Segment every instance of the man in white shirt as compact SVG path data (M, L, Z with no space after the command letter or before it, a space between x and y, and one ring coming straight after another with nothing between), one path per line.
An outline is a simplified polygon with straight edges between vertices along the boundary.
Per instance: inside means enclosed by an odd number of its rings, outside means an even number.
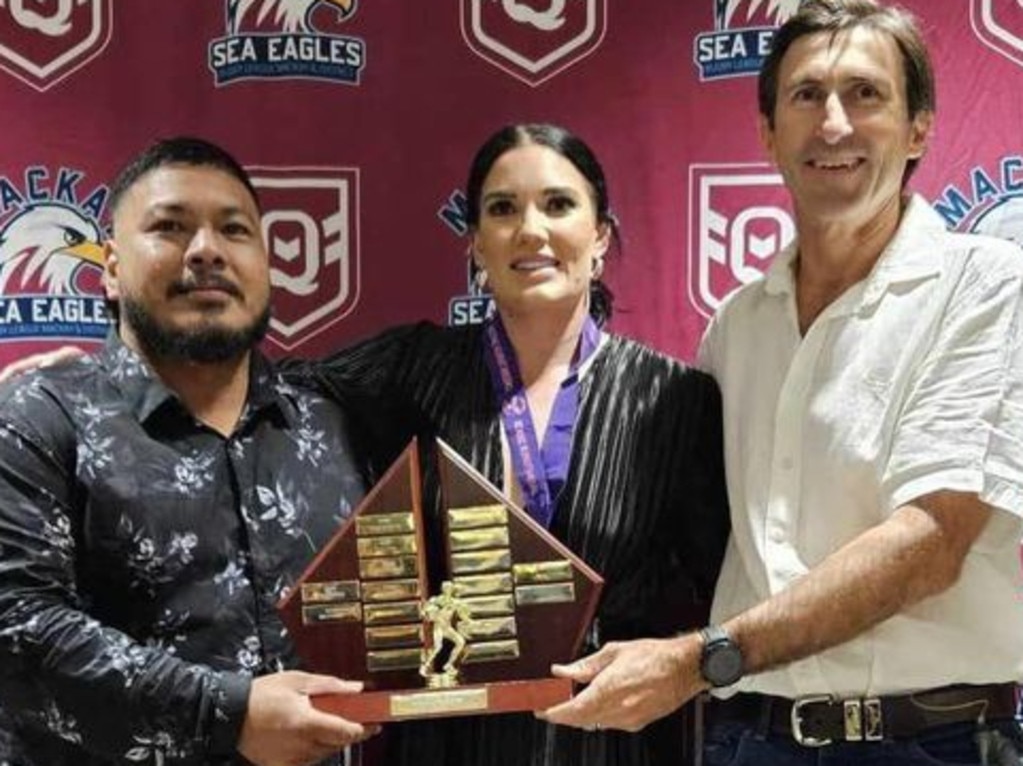
M765 278L740 290L715 316L701 346L701 361L723 388L726 459L734 531L716 591L711 628L675 639L614 644L560 672L591 684L575 700L543 714L554 722L635 730L710 687L722 687L711 704L704 764L816 764L822 754L829 764L1013 763L1013 699L1014 682L1023 675L1023 606L1019 599L1019 545L1023 519L1023 252L1008 242L946 232L938 215L904 186L927 145L934 111L933 78L926 50L911 16L869 0L809 0L779 31L760 78L761 135L793 198L798 240L778 256Z

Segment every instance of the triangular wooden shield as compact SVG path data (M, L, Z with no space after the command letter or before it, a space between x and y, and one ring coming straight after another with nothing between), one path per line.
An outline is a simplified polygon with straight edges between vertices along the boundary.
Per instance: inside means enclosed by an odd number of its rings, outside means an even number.
M477 714L541 709L571 696L571 682L550 677L550 665L575 659L603 586L599 576L439 439L434 456L438 463L443 511L439 520L424 513L422 475L417 442L411 442L346 523L316 557L278 608L306 670L365 682L365 692L357 695L326 695L313 698L315 706L357 721L382 721L433 716ZM454 596L448 611L458 645L443 638L452 634L448 618L429 618L444 598L442 591ZM449 674L443 674L445 660L458 656Z

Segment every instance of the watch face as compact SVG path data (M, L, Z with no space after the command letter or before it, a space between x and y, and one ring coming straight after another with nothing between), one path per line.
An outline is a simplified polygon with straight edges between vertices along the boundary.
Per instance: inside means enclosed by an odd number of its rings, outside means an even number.
M703 664L703 673L707 681L716 686L727 686L736 682L742 675L742 658L741 653L736 645L726 640L708 647Z

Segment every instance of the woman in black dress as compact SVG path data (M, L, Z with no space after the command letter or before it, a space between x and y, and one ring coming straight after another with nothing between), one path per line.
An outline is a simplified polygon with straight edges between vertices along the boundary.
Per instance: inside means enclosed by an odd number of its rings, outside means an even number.
M412 434L443 439L603 576L606 585L583 652L589 653L607 641L670 635L703 626L728 532L718 391L711 377L603 328L612 310L611 295L600 280L607 253L618 237L601 166L587 146L571 133L552 125L515 125L493 134L475 156L467 186L471 251L479 283L492 294L497 311L484 326L450 328L424 323L394 329L305 369L325 388L350 401L354 389L388 405L394 418L384 418L374 409L372 442L399 446ZM391 724L385 728L386 763L440 766L662 766L690 763L695 747L692 709L688 707L636 734L605 731L586 732L548 725L528 713ZM520 464L520 454L532 455L539 475ZM379 431L384 420L399 424L385 435Z

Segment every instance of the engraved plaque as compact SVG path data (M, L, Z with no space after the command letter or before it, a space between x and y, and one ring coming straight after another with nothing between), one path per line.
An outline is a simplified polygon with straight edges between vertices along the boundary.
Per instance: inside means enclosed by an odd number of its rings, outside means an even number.
M471 551L484 549L499 548L507 549L509 542L509 534L507 527L489 527L470 530L450 531L449 539L452 551Z
M497 549L499 550L459 553L454 553L451 557L451 570L453 574L473 574L508 570L511 565L511 557L509 549Z
M483 595L493 595L513 592L513 579L509 573L503 572L491 575L479 575L457 576L453 579L460 594L465 597Z
M445 444L431 444L428 458L437 462L441 495L424 502L419 447L414 441L368 494L353 515L309 565L296 586L277 607L307 670L364 682L364 693L351 695L331 694L311 697L315 707L356 721L381 722L397 719L506 712L543 709L571 697L572 682L550 677L550 665L574 660L593 614L602 583L598 576Z
M515 600L517 604L522 605L569 603L575 601L575 592L573 582L561 583L525 586L515 588Z
M311 583L302 584L300 592L303 604L340 602L353 603L359 603L361 592L360 583L357 579L349 581L342 581Z
M371 649L379 649L402 648L410 646L420 647L423 643L423 629L421 624L404 625L389 627L381 627L367 628L365 632L367 647Z
M374 581L364 583L362 588L363 598L366 603L372 603L418 599L421 595L419 580L411 579Z

